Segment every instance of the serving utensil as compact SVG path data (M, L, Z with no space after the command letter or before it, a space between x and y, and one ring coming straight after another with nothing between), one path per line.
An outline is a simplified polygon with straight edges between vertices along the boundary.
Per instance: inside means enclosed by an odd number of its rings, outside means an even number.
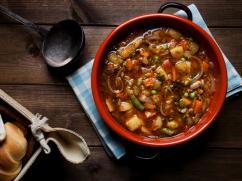
M6 135L6 133L4 123L2 119L1 114L0 115L0 142L1 142L5 139Z
M0 5L0 13L4 14L27 27L28 28L36 32L41 35L42 41L41 52L46 62L52 69L65 71L67 74L69 71L69 69L73 69L73 67L77 67L76 64L79 63L79 58L83 51L84 46L85 42L84 32L77 22L73 20L64 20L59 22L55 25L48 31L38 26L32 22L14 13L8 9Z

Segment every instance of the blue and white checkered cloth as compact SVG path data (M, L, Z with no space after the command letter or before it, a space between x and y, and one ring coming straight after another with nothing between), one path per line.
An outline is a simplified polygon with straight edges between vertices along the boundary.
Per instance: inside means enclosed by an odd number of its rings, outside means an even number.
M119 159L126 154L126 150L124 146L119 139L119 138L114 136L113 134L105 124L101 118L95 106L92 95L91 88L91 73L93 61L92 59L91 61L79 69L71 75L67 77L67 78L75 93L82 106L93 125L100 139L103 144L105 149L110 156L114 156L117 159ZM229 61L225 55L223 54L225 61L227 69L228 77L228 84L227 97L239 92L242 91L242 79L231 63ZM200 26L205 30L212 36L207 26L197 8L193 3L189 7L192 12L193 16L193 21ZM183 11L178 11L180 12L175 13L180 16L186 16Z

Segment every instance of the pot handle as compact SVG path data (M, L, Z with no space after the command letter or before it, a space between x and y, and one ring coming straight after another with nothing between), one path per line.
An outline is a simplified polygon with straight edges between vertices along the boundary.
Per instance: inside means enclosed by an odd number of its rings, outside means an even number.
M180 3L172 2L166 2L168 3L163 3L165 4L161 5L158 11L158 13L163 13L164 10L168 8L175 8L183 10L187 15L187 18L192 21L193 18L191 10L185 5Z

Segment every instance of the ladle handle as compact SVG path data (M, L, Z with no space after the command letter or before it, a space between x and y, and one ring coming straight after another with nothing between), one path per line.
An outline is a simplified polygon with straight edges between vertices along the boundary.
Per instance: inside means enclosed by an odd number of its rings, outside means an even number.
M13 19L18 22L35 31L41 35L43 37L45 36L46 32L47 31L43 29L38 26L30 21L16 14L5 7L4 7L0 5L0 13L1 13Z

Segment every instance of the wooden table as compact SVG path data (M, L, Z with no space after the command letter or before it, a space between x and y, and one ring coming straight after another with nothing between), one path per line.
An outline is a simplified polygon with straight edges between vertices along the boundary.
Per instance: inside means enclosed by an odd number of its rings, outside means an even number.
M32 111L41 113L49 118L52 126L64 127L75 130L85 138L90 148L92 155L83 165L73 165L63 160L56 151L46 157L43 153L26 175L23 180L56 180L60 181L109 180L198 180L242 180L242 95L226 101L220 114L213 125L200 136L187 144L176 148L161 150L160 156L156 160L150 161L143 161L128 157L118 161L111 159L107 156L90 123L77 100L72 90L64 78L54 76L48 70L43 60L38 53L38 36L22 26L0 15L0 80L1 88ZM63 19L70 18L75 19L82 23L86 36L86 44L85 61L90 60L95 54L99 45L113 28L129 18L147 13L156 12L160 4L161 0L81 0L84 17L80 20L72 9L68 0L2 0L1 3L20 15L46 28ZM229 1L223 0L211 1L207 0L180 1L186 4L195 3L204 17L211 31L225 53L242 76L242 0L236 0Z

